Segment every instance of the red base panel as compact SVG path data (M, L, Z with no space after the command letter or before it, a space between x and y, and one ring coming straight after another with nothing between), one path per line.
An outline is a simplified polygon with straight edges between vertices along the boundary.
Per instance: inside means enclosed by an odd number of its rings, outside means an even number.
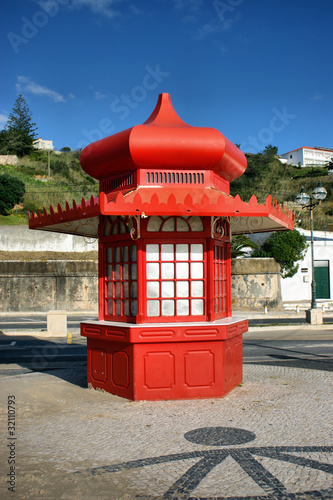
M87 374L88 384L97 389L102 389L112 394L133 400L193 399L200 398L220 397L225 395L242 382L242 333L220 340L210 340L199 338L190 341L138 342L134 343L102 337L98 338L93 334L89 336L92 326L96 327L96 322L94 325L82 324L81 329L83 335L87 336ZM200 325L200 330L203 334L206 326L208 333L212 328L212 324ZM173 325L176 330L178 325ZM115 328L113 323L113 334Z

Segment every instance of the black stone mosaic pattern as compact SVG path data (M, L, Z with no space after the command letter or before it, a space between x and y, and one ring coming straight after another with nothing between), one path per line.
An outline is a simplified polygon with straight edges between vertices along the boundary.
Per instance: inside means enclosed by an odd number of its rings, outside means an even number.
M162 491L160 496L141 496L141 498L196 500L251 500L324 499L333 499L333 481L331 489L291 493L287 491L286 487L259 462L255 457L265 457L275 459L287 465L294 464L324 472L333 475L333 466L313 459L295 455L295 453L333 453L333 446L289 446L247 447L237 448L229 447L247 443L255 439L255 434L243 429L223 427L198 428L188 432L184 436L188 441L198 444L213 446L229 446L219 450L215 449L165 455L88 469L85 472L94 476L109 473L113 473L123 470L140 468L153 465L189 459L198 458L198 462L191 466L163 495ZM214 467L223 462L228 456L232 457L242 468L246 473L266 494L258 496L212 497L196 497L190 495L204 478L212 471Z

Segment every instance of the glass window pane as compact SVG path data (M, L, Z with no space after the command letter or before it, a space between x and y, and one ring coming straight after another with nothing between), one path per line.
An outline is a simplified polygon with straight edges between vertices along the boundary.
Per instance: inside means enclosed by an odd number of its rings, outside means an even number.
M130 306L131 312L131 316L136 316L137 312L137 300L132 300Z
M127 300L123 302L123 313L125 316L129 316L129 301Z
M161 292L162 297L174 297L175 295L175 289L174 282L172 281L163 281L161 285L162 285L162 294Z
M126 228L125 224L121 221L119 223L119 230L120 234L125 234L126 232Z
M161 247L161 260L164 261L169 261L174 260L174 245L172 244L162 244Z
M162 300L162 316L174 316L175 312L175 304L174 300Z
M162 231L165 232L165 231L172 232L170 231L174 232L175 228L175 218L173 217L166 220L162 227Z
M191 259L192 261L196 261L203 260L203 244L191 244Z
M132 280L136 280L137 278L137 264L131 264L130 267L130 279Z
M119 247L115 247L114 250L114 254L115 262L120 262L120 254L121 248Z
M129 247L126 246L122 247L122 260L123 262L127 262L128 260L128 248Z
M111 225L109 220L107 220L105 224L104 231L104 236L109 236L110 232Z
M106 261L107 263L111 263L112 261L112 248L107 248L106 251Z
M107 279L113 280L112 279L112 265L108 265L110 266L107 266Z
M181 300L177 300L177 316L189 315L189 300L179 299Z
M186 262L176 263L177 280L178 279L188 279L189 277L189 264Z
M114 300L115 308L115 315L121 315L121 302L120 300L116 300L115 302Z
M120 280L120 268L121 268L120 264L118 264L114 266L115 274L115 275L114 279L116 280Z
M107 314L112 315L113 313L113 300L107 300Z
M128 274L128 264L124 264L123 267L123 279L127 280L129 275Z
M177 232L185 232L190 230L190 228L188 224L185 220L180 217L177 217L176 222L177 220Z
M150 298L156 298L160 297L160 289L159 282L157 281L150 281L148 282L147 283L147 297Z
M138 282L134 281L130 283L130 294L131 298L137 298L137 283Z
M177 281L177 297L189 297L189 282L187 281Z
M113 297L113 283L108 283L107 286L107 296L109 297Z
M147 316L149 317L160 316L160 302L157 300L150 300L148 301L147 302Z
M192 281L191 284L191 296L194 297L203 297L204 295L204 282L202 281Z
M149 261L158 261L159 259L159 245L157 244L147 244L146 247L146 260Z
M146 267L147 273L147 279L159 279L160 277L160 267L158 263L147 263Z
M194 315L203 315L204 313L204 300L202 299L193 299L191 302L191 314Z
M122 293L124 298L128 298L129 296L129 286L128 282L123 282L122 285Z
M162 279L173 279L174 277L174 263L162 263L161 266L161 275Z
M137 247L135 245L131 245L130 248L130 259L132 262L136 262L137 260Z
M203 278L204 277L203 270L204 270L203 263L192 262L191 265L191 277L192 279L196 279Z
M192 230L193 231L203 231L204 229L203 222L200 216L194 216L189 219L189 223Z
M149 219L147 227L147 231L151 232L155 232L159 231L162 223L162 219L160 217L156 216L151 216Z
M120 282L115 282L115 297L119 298L120 296L121 298L120 289Z
M177 244L176 247L176 260L179 261L189 261L189 245L187 244Z

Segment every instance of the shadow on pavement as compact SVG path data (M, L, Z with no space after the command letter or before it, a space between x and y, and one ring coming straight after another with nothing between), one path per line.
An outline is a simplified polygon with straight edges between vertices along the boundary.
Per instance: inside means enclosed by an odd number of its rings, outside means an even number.
M333 372L333 357L329 355L317 354L310 351L306 352L294 349L273 346L271 343L257 342L259 343L246 341L242 343L244 347L249 346L255 346L261 349L268 350L259 356L266 359L261 359L251 360L243 359L243 364L248 364L294 368L299 368ZM270 352L275 350L277 353Z
M47 339L43 339L30 336L14 336L6 335L0 330L0 376L3 377L40 372L51 374L68 382L83 387L87 387L87 358L86 345L82 344L67 344L67 338Z

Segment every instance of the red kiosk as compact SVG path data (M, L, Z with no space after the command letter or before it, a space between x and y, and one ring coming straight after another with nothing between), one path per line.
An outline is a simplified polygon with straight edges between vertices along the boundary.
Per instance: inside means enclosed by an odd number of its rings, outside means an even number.
M99 321L81 324L81 335L87 337L88 382L91 386L129 399L142 400L218 397L226 394L242 381L242 334L248 330L248 320L233 317L231 309L231 277L230 256L231 234L292 229L294 218L268 196L265 205L259 205L254 195L248 204L229 195L229 184L246 170L246 158L240 150L215 129L189 126L180 119L173 108L168 94L161 94L155 109L146 122L91 144L81 152L81 166L87 173L100 181L100 197L62 209L32 213L29 222L30 228L99 237Z

